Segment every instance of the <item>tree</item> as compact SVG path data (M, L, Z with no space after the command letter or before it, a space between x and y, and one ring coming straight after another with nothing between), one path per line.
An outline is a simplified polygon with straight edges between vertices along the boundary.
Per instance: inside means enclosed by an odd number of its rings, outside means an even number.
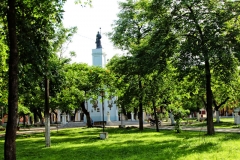
M114 87L118 89L117 93L118 101L121 102L120 104L123 112L125 110L129 111L133 111L136 106L137 105L142 107L143 92L142 85L142 81L139 75L134 73L137 71L135 70L137 66L134 63L134 58L130 56L124 56L118 57L120 56L116 56L111 59L111 61L107 64L107 68L112 72L113 72L116 78L116 82L114 83ZM139 106L138 112L141 113L137 116L141 118L142 113ZM141 126L141 124L139 121L139 126Z
M216 112L216 122L220 123L219 110L220 108L227 107L232 108L238 106L238 97L239 91L238 93L239 87L239 72L238 70L234 73L232 73L231 77L228 82L222 81L217 77L213 76L212 86L213 98L213 105Z
M58 99L57 99L59 106L59 108L63 111L70 111L74 109L77 110L81 109L86 116L87 121L87 125L88 127L92 127L92 125L89 111L86 108L85 103L90 99L94 100L98 98L100 91L104 90L104 91L109 94L104 97L106 97L110 96L113 92L111 87L112 85L112 81L114 78L111 72L110 71L100 67L93 66L89 66L86 64L76 63L71 64L65 65L64 69L65 75L65 81L62 88L61 92L58 95Z
M9 4L15 6L14 10L9 10L8 14L13 20L8 20L10 24L11 32L12 32L14 28L16 39L18 42L18 48L19 54L15 55L16 60L13 60L13 64L11 58L9 58L9 64L18 66L18 59L20 58L21 65L33 64L31 67L35 68L35 73L44 73L45 67L43 67L45 63L46 57L48 57L50 52L51 44L50 42L53 37L54 29L57 25L56 24L61 21L63 12L62 7L65 1L61 1L61 3L55 2L51 3L45 2L41 2L41 5L39 5L39 2L21 1L9 1ZM14 94L14 101L17 101L18 97L17 96L17 90L12 91L9 83L9 97L13 96L10 94ZM13 71L9 68L9 72L17 72L13 74L18 74L18 68L15 66ZM15 127L16 129L15 123L11 123L11 119L12 114L9 114L9 124L14 124L10 127ZM16 78L15 76L13 80L10 75L9 80L14 83L17 83ZM10 47L13 40L9 38ZM8 140L10 137L6 137L6 144ZM11 141L16 141L13 136ZM14 13L14 17L11 17L11 13ZM10 30L7 33L11 36ZM10 132L14 134L14 130ZM17 107L12 109L17 110ZM38 5L40 7L34 7ZM38 54L32 54L36 52ZM9 113L12 111L9 109ZM15 114L13 117L16 118ZM11 24L16 26L11 26ZM11 57L11 52L9 56ZM15 152L14 150L11 151ZM9 101L10 104L10 98Z
M50 65L49 64L49 60L50 55L47 55L45 59L45 73L43 73L44 75L44 84L45 90L44 88L45 94L45 107L44 111L45 123L45 137L46 147L50 147L51 142L50 139L50 108L49 104L50 94L50 89L49 82L50 80L55 81L55 83L56 84L57 84L56 82L62 83L59 81L60 77L58 73L59 69L60 71L59 67L57 72L56 61L55 59L55 64L54 62L54 58ZM58 39L55 41L53 41L52 46L53 44L53 49L48 52L53 55L54 55L54 53L58 52L63 44L64 43L68 40L71 39L72 35L76 32L76 28L75 27L72 31L64 28L60 25L59 30L60 30L60 34L58 31L53 38ZM56 95L56 89L58 90L57 88L61 86L60 84L54 86L56 87L54 88L52 88L52 96ZM56 79L53 79L54 75ZM67 34L71 33L70 34L70 35Z
M142 1L136 2L132 0L128 0L127 2L121 2L119 3L121 11L118 15L118 20L114 22L113 28L113 32L108 34L111 40L115 46L121 49L128 51L130 56L127 57L129 64L127 65L132 65L131 70L128 69L128 74L136 77L138 81L138 88L139 92L138 99L139 110L138 108L139 113L138 118L139 116L139 129L143 131L143 115L142 117L143 109L143 105L142 82L144 78L143 65L137 61L136 56L140 54L145 54L145 43L144 39L148 36L148 32L152 29L150 23L146 20L145 11L148 5L148 1Z
M213 99L212 94L212 75L220 76L224 80L231 76L231 71L236 70L235 56L234 55L237 51L236 43L235 41L229 39L228 34L234 34L228 28L227 23L231 20L237 18L237 14L233 14L227 11L231 10L235 12L239 11L238 5L234 5L220 2L221 1L178 1L178 2L169 0L161 3L155 3L158 1L153 1L154 4L158 6L163 5L170 11L173 24L172 29L180 43L175 47L178 49L173 57L174 61L180 72L186 73L199 71L200 70L204 70L206 95L207 122L207 133L210 135L214 134L212 103Z
M19 60L23 66L27 64L33 64L31 67L35 68L35 72L39 74L44 73L46 67L45 63L47 58L49 58L49 54L52 50L51 49L51 40L54 36L53 37L54 30L58 23L61 22L63 10L63 5L65 1L40 1L42 2L23 1L9 0L7 4L1 2L0 9L1 16L5 22L5 16L4 14L6 10L7 12L8 31L5 27L5 32L8 36L7 40L9 43L10 54L9 57L9 81L8 108L8 116L9 122L7 126L5 141L5 149L4 153L5 159L16 159L16 148L15 144L16 130L17 113L18 89L18 65ZM2 21L0 21L1 28L2 30ZM48 108L46 106L46 111Z
M163 84L162 74L159 74L156 70L155 73L153 73L149 75L146 76L145 81L146 92L145 90L146 97L145 100L149 99L149 100L152 104L152 105L154 112L155 121L156 127L156 131L159 132L158 123L158 117L156 111L156 105L159 104L160 98L161 95L160 95Z
M9 84L8 105L8 124L6 130L5 142L4 149L4 158L7 159L15 160L16 158L16 146L15 142L16 136L17 118L18 98L18 67L19 57L17 44L16 25L16 11L15 7L16 3L16 0L8 0L8 8L9 6L7 13L8 29L9 45L10 52L9 57Z

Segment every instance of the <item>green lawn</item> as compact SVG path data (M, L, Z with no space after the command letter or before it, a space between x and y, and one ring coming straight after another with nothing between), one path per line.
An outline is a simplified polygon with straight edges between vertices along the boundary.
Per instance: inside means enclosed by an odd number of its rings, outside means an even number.
M105 140L100 140L99 138L100 128L78 128L74 129L66 129L58 131L51 131L51 138L52 146L49 148L45 148L44 136L43 134L23 135L17 137L17 160L78 160L82 159L87 160L124 160L122 159L131 160L165 160L225 160L238 159L239 157L240 145L239 134L233 133L218 133L213 136L207 136L202 132L190 132L184 131L179 134L174 133L174 131L161 131L158 133L151 129L146 129L142 132L139 132L137 128L121 129L115 128L117 129L110 128L106 129L109 133L109 138ZM0 159L3 159L3 151L4 139L0 137Z
M232 118L220 118L220 123L217 123L215 118L213 119L214 125L214 127L217 128L239 128L239 125L234 124L234 119ZM189 118L184 120L183 120L181 124L183 125L181 126L194 126L196 127L207 126L207 125L206 121L200 122L195 119L197 118ZM189 122L186 124L184 123Z

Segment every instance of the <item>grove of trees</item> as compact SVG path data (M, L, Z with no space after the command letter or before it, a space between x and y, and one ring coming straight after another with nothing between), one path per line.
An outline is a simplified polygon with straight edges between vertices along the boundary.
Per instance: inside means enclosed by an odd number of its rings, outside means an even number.
M215 0L206 1L200 0L179 0L181 1L169 0L162 1L156 0L128 0L119 3L121 11L118 15L118 19L113 23L113 31L108 34L115 46L125 51L125 55L115 57L110 61L109 66L112 70L126 81L130 85L122 95L125 95L132 89L136 95L131 94L131 100L135 100L139 105L138 111L142 114L142 104L148 102L154 102L153 109L156 104L159 106L165 106L169 113L175 115L175 120L179 113L182 117L187 110L192 111L198 111L199 108L206 108L207 114L207 134L211 135L214 134L213 115L213 107L217 112L220 107L227 106L235 107L238 105L239 57L239 2L226 2ZM142 120L140 115L140 122ZM140 129L142 129L141 122Z
M179 124L181 118L193 112L198 112L200 108L207 108L207 134L214 135L213 111L218 112L220 108L225 106L234 107L238 106L239 98L239 66L240 50L239 46L240 12L240 2L226 2L218 0L166 0L162 1L156 0L127 0L119 3L120 9L117 20L113 22L112 31L107 35L116 47L123 50L125 54L113 56L105 68L96 67L78 63L71 63L71 59L61 56L64 49L64 44L69 43L77 28L65 28L62 23L63 13L63 6L66 0L56 1L7 0L0 4L0 59L1 63L0 70L0 102L8 116L8 121L6 131L4 151L4 159L16 160L16 137L17 119L21 116L33 114L34 121L38 121L36 117L45 122L45 147L51 147L50 130L50 112L54 113L57 108L67 113L80 110L87 116L87 126L91 127L90 115L85 105L86 100L97 98L100 92L108 93L104 97L117 96L117 105L121 108L121 112L133 111L139 117L139 129L143 131L143 112L153 112L158 121L156 109L165 110L170 117L172 124ZM91 5L91 0L85 2ZM78 0L76 3L85 3ZM73 57L74 52L70 52ZM180 132L179 128L175 129Z

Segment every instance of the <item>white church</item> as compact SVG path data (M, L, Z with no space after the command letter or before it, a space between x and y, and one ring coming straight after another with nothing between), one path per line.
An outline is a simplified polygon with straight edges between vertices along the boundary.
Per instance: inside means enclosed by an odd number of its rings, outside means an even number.
M103 104L102 102L102 98L103 97L99 96L97 101L93 104L90 99L87 101L85 107L88 111L90 115L90 116L94 122L99 121L103 121L103 116L104 118L104 122L105 120L108 124L113 121L119 121L118 111L119 112L117 105L114 103L116 100L116 96L111 99L104 99ZM72 121L77 122L82 122L82 120L85 124L87 122L86 117L83 113L82 111L78 111L75 116L75 119L72 119L72 116L69 114L63 113L58 108L57 113L57 118L54 113L51 113L51 121L52 123L57 122L62 124L63 125L67 124L67 123ZM96 66L105 67L106 65L106 55L101 45L101 35L98 31L96 38L96 49L92 49L92 65ZM101 105L104 104L104 106Z
M103 104L102 101L102 97L100 96L99 95L98 99L95 104L92 104L90 99L89 101L88 99L86 107L88 110L93 121L102 121L104 115L104 121L108 121L106 122L108 123L112 121L119 121L118 108L116 104L114 102L116 101L116 97L114 97L111 99L104 99ZM105 67L106 65L106 53L104 53L104 51L101 45L101 35L98 31L96 38L96 49L92 49L92 65L95 66ZM84 115L84 122L86 122L86 118ZM104 104L104 106L101 105Z

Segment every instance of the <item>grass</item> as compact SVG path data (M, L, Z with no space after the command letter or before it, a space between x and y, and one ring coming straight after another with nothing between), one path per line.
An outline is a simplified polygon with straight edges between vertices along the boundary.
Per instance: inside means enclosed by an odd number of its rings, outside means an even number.
M201 160L227 160L236 159L239 155L240 145L239 134L235 133L223 133L225 134L218 133L213 136L207 136L202 132L191 132L183 131L182 133L178 134L172 131L164 131L162 130L158 133L151 129L146 129L142 132L135 128L122 129L116 128L107 128L106 130L109 134L109 138L105 140L100 140L99 138L100 128L77 128L73 129L65 129L51 132L51 148L45 148L44 134L21 135L17 137L17 160L76 160L80 159L89 160L146 160ZM3 151L4 139L0 137L0 159L3 159Z

